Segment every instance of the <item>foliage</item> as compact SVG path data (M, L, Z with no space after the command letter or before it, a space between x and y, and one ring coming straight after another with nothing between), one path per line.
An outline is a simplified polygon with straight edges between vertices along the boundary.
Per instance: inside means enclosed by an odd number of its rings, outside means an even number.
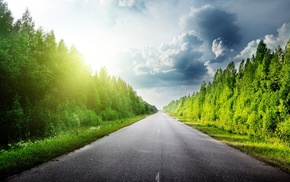
M45 137L51 136L62 131L84 126L95 126L107 120L115 120L153 112L155 112L156 108L143 101L129 85L119 78L111 77L103 67L98 73L93 74L90 68L85 62L82 56L74 46L68 48L63 40L57 42L53 31L49 32L44 32L41 28L36 29L33 21L28 9L19 20L14 21L10 11L7 7L7 3L0 0L0 113L0 144L6 144L10 142L32 138Z
M215 74L212 82L202 84L199 92L195 93L188 97L183 97L178 100L172 102L162 110L172 115L186 119L193 119L202 123L214 125L227 131L250 136L262 139L273 138L277 138L286 142L290 142L290 125L289 121L290 117L290 40L283 51L279 46L273 53L269 50L262 40L260 42L257 49L256 55L250 59L244 60L240 63L238 73L235 68L235 65L232 61L225 70L218 69Z

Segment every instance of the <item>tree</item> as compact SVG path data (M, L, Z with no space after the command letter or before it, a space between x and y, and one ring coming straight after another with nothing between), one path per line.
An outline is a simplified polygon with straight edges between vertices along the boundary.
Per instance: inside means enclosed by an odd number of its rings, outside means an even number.
M269 50L262 40L260 41L255 56L246 60L241 62L237 73L233 62L229 63L225 70L218 69L215 74L212 82L207 83L203 82L199 92L194 93L191 97L183 97L178 100L171 102L168 106L164 107L164 111L179 117L181 112L184 119L193 119L197 121L212 124L225 130L236 133L245 134L259 138L265 138L278 136L281 139L289 142L290 136L289 120L290 116L290 40L283 51L279 46L273 53ZM183 114L189 107L191 112L186 112L186 115Z
M0 0L0 92L0 125L1 129L0 138L0 144L4 144L21 139L44 137L52 136L59 132L72 129L83 126L96 126L101 122L107 120L115 120L147 113L155 112L156 108L143 101L129 85L119 78L111 77L104 68L94 75L91 74L91 69L86 63L77 48L73 46L69 49L66 47L64 40L56 41L53 31L45 32L40 28L36 30L32 17L27 9L22 17L13 24L13 19L6 3Z
M11 14L11 12L8 8L7 3L4 3L3 0L0 0L0 37L3 38L4 38L11 34L13 30L13 18Z

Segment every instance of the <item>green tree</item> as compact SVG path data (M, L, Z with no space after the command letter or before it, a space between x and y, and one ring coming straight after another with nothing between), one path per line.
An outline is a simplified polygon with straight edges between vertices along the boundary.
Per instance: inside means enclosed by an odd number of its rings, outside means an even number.
M171 102L168 106L164 107L164 111L177 116L190 119L212 124L229 131L261 138L278 137L283 140L289 141L290 131L289 124L290 110L290 41L288 41L284 51L279 47L273 52L268 49L264 42L260 41L255 55L245 61L243 59L240 65L237 73L233 62L229 63L225 70L218 69L215 74L212 83L203 83L199 92L194 93L191 97L183 97L178 100Z

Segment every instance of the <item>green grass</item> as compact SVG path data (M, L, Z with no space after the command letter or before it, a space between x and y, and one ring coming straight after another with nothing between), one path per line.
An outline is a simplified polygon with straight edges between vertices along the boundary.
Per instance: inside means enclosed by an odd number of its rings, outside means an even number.
M280 141L280 140L275 138L264 140L259 139L248 136L236 134L231 133L223 130L213 125L206 124L202 124L197 122L189 121L181 121L188 125L226 144L246 153L254 157L259 160L263 161L288 173L290 173L290 144L285 142Z
M134 123L146 117L147 116L139 116L134 118L122 120L115 121L105 122L96 127L88 127L80 128L63 133L53 137L41 140L34 141L20 142L17 144L11 145L9 150L1 150L0 155L0 181L10 176L31 168L65 154L75 150L88 144L119 129Z

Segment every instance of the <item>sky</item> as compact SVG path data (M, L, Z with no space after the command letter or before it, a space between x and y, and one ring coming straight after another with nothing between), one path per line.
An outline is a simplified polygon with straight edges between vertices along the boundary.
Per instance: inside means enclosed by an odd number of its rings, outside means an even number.
M274 50L280 45L283 49L290 38L290 15L289 10L290 4L289 0L202 0L20 0L6 0L14 18L19 19L27 8L29 10L37 28L41 28L47 32L53 30L58 41L63 39L68 46L75 45L93 69L97 70L105 66L110 74L120 77L133 87L144 100L160 109L172 101L189 94L198 91L203 81L207 82L211 81L216 70L220 68L224 69L231 61L235 62L237 68L242 59L246 59L254 54L260 39L264 41L270 49Z

